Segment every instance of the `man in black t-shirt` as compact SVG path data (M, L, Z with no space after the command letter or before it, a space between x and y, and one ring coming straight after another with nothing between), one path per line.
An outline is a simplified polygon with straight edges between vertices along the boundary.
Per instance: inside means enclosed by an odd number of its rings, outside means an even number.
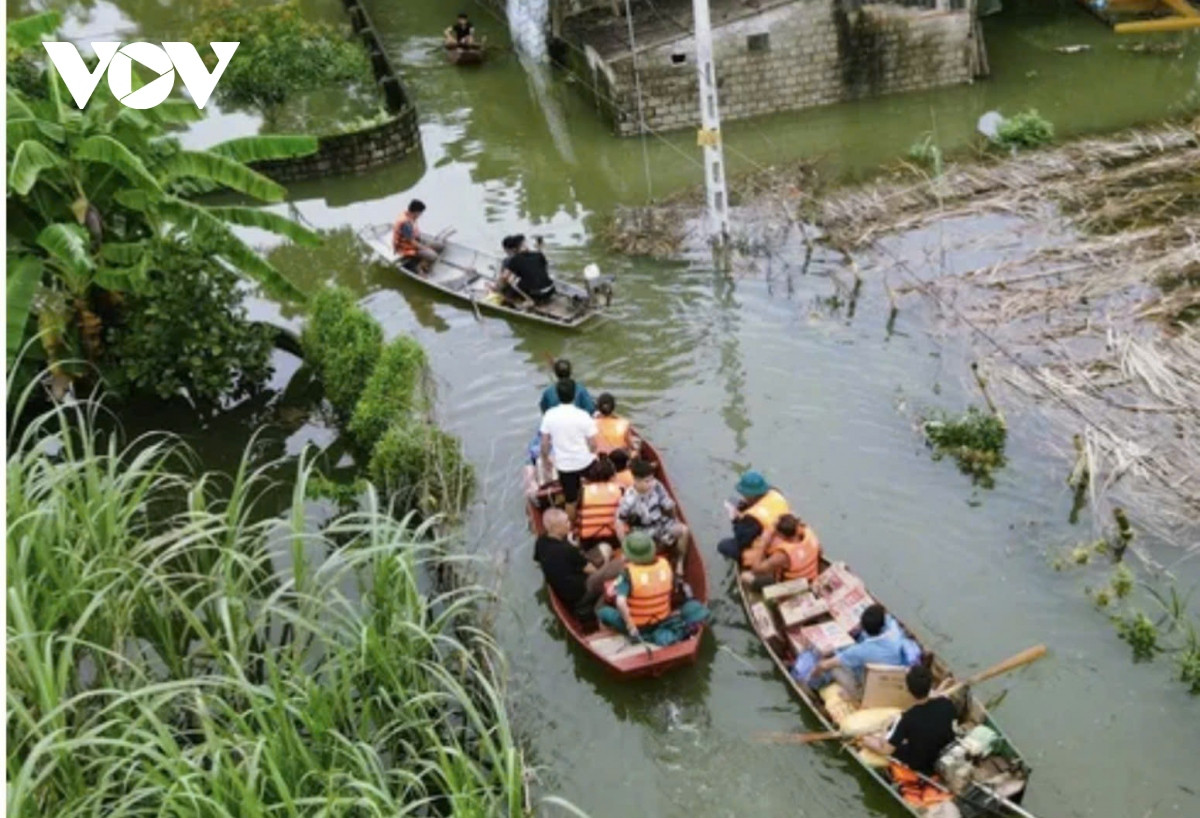
M500 282L502 295L510 299L521 301L531 300L540 304L550 300L556 294L555 285L548 272L548 261L540 249L540 240L538 251L531 251L527 248L524 235L519 234L506 237L502 242L506 257L502 265Z
M956 708L949 698L942 696L929 697L933 678L927 667L916 665L909 670L906 677L906 686L917 702L905 711L886 739L881 736L867 736L861 741L865 747L880 754L893 757L911 769L926 775L934 775L936 762L944 749L955 737L953 726L956 716Z
M543 517L545 533L536 540L534 558L540 565L547 583L564 604L581 619L590 619L594 617L593 607L603 594L605 582L618 576L624 568L623 558L610 559L611 549L601 545L590 550L587 554L567 539L571 527L569 519L563 509L553 508L546 511Z
M457 17L456 22L445 30L444 35L447 47L454 48L472 48L474 44L474 28L465 12L460 12Z

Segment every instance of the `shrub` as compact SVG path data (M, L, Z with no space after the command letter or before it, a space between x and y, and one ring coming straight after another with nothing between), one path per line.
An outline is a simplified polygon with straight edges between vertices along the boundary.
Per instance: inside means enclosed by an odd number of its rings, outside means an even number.
M1143 612L1138 611L1118 618L1116 622L1117 631L1120 638L1131 646L1134 662L1150 661L1161 649L1159 642L1159 632L1154 622Z
M422 420L411 419L389 427L375 446L368 465L368 472L373 483L391 499L398 511L415 510L428 514L439 513L454 517L464 510L472 492L474 479L473 467L465 460L459 439Z
M935 176L940 176L943 171L943 155L940 147L934 139L933 134L927 133L921 140L913 143L910 147L908 153L909 158L930 168Z
M1006 118L997 127L996 144L1004 147L1019 148L1032 148L1051 142L1055 136L1052 123L1038 114L1036 110L1032 109Z
M391 424L402 421L413 412L424 409L424 398L421 383L427 367L427 358L423 348L412 337L400 336L385 347L365 386L362 396L355 407L348 429L361 447L368 450L380 439Z
M924 422L922 427L928 443L934 450L935 460L948 454L954 457L963 472L971 475L974 481L988 488L995 484L991 475L993 470L1004 465L1004 450L1006 438L1006 427L1003 420L996 415L984 412L974 407L970 407L962 416L954 417L943 411L935 411Z
M346 419L351 416L380 357L382 341L382 331L377 322L358 306L353 294L344 288L327 288L316 295L312 302L311 314L302 334L302 344L306 360L312 365L323 381L326 395L337 412Z
M101 368L110 387L119 394L151 393L167 399L183 391L195 401L211 401L247 393L270 377L273 336L269 327L248 321L237 274L191 249L165 243L156 254L159 269L150 273L143 291L110 298L121 318L107 328L105 357Z
M206 46L211 41L239 41L238 57L230 62L215 92L226 105L251 105L262 107L283 102L290 96L332 85L356 84L373 88L374 78L365 49L350 37L347 29L326 23L311 22L303 19L298 3L293 0L281 4L250 8L223 0L206 9L193 42Z

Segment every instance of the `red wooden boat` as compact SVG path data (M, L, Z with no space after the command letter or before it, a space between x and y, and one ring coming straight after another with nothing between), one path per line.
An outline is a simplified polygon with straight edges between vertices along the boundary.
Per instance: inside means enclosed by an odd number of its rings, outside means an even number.
M675 668L695 662L704 628L684 641L665 647L632 642L624 635L602 625L580 622L569 608L547 587L553 610L574 641L617 676L626 679L658 676ZM703 560L691 526L687 521L678 497L666 473L663 461L651 444L643 439L641 446L641 457L655 465L656 476L676 503L680 520L686 524L692 533L692 541L685 558L684 571L686 581L690 584L695 600L708 604L708 586ZM543 534L542 511L533 500L527 500L527 512L533 529L537 535Z

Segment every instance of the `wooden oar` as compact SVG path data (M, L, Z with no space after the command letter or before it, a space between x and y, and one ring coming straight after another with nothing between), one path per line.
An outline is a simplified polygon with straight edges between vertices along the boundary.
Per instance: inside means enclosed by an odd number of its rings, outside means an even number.
M935 695L949 696L963 687L973 685L1031 663L1043 657L1047 651L1045 645L1038 645L1027 649L1005 660L950 686L944 690L936 692ZM834 731L807 733L759 733L758 740L766 742L806 744L825 740L855 738L877 730L869 729L854 732Z

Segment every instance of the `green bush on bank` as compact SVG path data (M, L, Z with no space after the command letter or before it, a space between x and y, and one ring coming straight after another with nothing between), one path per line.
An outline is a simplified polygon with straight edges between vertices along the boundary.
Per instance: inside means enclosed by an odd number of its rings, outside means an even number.
M998 126L996 134L996 144L1009 148L1033 148L1052 142L1054 138L1054 129L1052 123L1038 113L1034 108L1003 119Z
M419 343L407 336L400 336L385 346L356 406L348 428L358 445L365 450L370 450L384 434L391 424L405 420L410 414L427 410L422 383L428 364L427 356Z
M374 447L368 465L369 478L402 510L415 510L425 514L438 513L456 517L464 510L470 498L474 483L474 467L465 459L459 439L422 420L414 418L390 426Z
M302 334L302 344L306 359L322 379L328 399L342 418L350 418L380 358L383 333L378 323L359 307L353 294L344 288L325 288L312 299L311 312Z

